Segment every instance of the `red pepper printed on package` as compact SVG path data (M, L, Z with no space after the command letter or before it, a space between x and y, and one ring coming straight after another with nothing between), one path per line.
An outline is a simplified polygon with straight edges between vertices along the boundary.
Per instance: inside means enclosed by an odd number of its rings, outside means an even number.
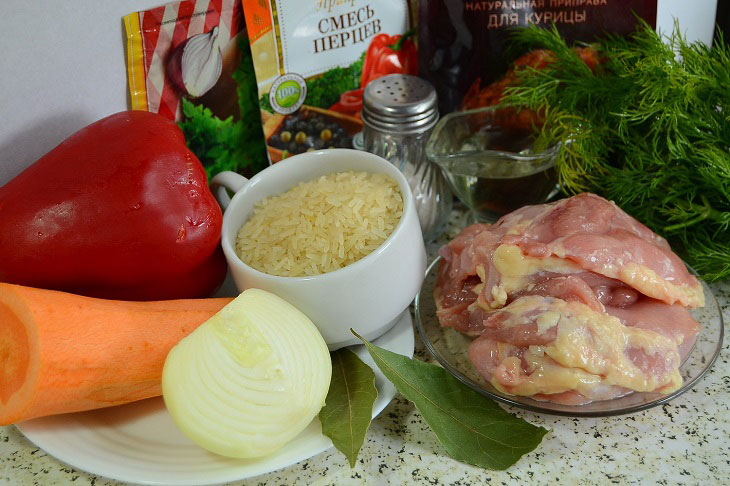
M219 287L225 275L226 263L219 244L222 220L221 210L208 187L205 171L197 158L187 149L183 135L175 123L157 114L140 111L129 111L115 114L98 121L77 132L0 189L0 281L112 299L147 300L205 297Z
M370 81L389 74L403 74L418 75L418 56L417 47L411 39L416 30L412 29L402 35L390 36L386 34L380 34L372 38L364 59L361 80L361 88L365 87Z
M360 88L342 93L338 102L331 106L330 110L335 111L359 118L362 107L362 99L364 87L373 80L389 74L403 74L418 75L418 56L417 47L410 38L415 34L415 29L411 29L403 35L397 35L379 34L372 39L366 52L363 63Z

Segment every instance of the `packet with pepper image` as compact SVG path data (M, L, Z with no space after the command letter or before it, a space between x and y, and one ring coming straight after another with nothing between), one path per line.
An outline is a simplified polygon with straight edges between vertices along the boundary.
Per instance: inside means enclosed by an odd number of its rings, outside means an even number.
M131 108L158 113L177 122L183 131L189 148L203 162L208 178L223 170L237 171L248 177L268 166L259 113L255 80L240 0L182 0L125 16L127 64Z
M319 0L304 2L280 0L242 0L259 94L259 102L269 159L272 163L302 152L332 147L352 148L354 136L362 130L360 115L363 89L372 80L391 73L418 74L418 57L414 32L411 28L410 3L406 0Z

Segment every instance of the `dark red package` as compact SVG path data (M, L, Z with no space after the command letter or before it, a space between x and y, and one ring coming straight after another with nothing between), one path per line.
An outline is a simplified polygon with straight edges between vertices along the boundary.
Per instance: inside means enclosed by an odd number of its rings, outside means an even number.
M533 24L548 27L554 23L562 35L569 41L589 41L606 33L625 35L635 30L638 16L655 28L657 15L657 0L479 0L419 0L418 34L419 56L419 74L434 84L439 95L439 107L442 114L461 108L476 108L480 102L472 98L503 75L515 58L506 55L509 34L512 29Z

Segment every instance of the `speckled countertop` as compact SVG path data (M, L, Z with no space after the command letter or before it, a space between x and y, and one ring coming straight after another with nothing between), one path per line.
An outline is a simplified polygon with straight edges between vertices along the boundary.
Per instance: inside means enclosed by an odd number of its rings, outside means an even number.
M522 457L519 462L506 471L486 471L460 463L446 456L435 437L412 404L398 395L372 423L355 468L351 469L343 455L332 449L289 467L230 485L244 485L443 484L469 485L592 484L730 485L730 339L726 338L721 353L712 369L694 388L667 404L634 414L607 418L569 418L534 413L516 409L510 411L534 424L544 426L551 431L536 450ZM112 486L120 483L70 468L33 445L13 426L0 427L0 484L19 485L80 485ZM730 280L710 285L721 306L727 334L730 317ZM415 356L424 360L430 359L417 335ZM434 255L437 245L430 245L430 254Z

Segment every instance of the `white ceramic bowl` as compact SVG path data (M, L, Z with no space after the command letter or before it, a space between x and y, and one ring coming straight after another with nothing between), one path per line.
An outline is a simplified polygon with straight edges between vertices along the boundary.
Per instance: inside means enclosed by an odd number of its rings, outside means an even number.
M225 172L214 177L210 183L224 210L222 233L222 245L232 276L239 291L249 288L260 288L280 296L305 313L317 326L331 350L361 342L350 332L351 328L367 340L374 339L388 331L410 304L421 287L426 267L426 254L422 235L410 188L403 174L389 162L373 154L356 150L329 149L292 156L267 168L248 180L235 173ZM300 277L286 277L270 275L257 270L244 263L235 252L236 234L252 212L256 202L267 197L283 193L302 181L307 181L326 174L349 170L384 173L396 180L403 196L404 205L402 218L393 232L380 247L362 259L338 270L314 276ZM223 187L236 193L228 203Z

